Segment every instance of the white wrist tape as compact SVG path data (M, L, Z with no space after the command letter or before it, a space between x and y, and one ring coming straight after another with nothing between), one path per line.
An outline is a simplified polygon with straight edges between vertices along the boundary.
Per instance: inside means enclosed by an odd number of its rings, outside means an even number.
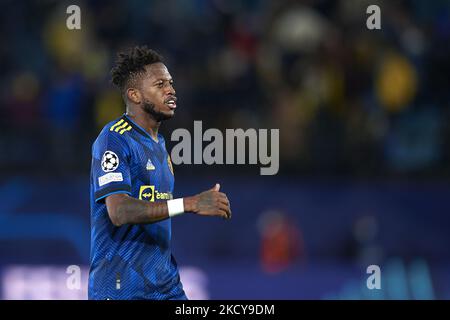
M177 198L179 199L168 200L167 203L168 207L169 217L171 217L184 213L184 205L183 198Z

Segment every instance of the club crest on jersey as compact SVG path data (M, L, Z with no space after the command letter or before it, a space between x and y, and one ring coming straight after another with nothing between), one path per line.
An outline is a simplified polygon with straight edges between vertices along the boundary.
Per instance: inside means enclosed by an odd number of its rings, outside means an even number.
M152 162L151 159L148 159L146 166L146 170L150 171L151 170L155 170L155 167Z

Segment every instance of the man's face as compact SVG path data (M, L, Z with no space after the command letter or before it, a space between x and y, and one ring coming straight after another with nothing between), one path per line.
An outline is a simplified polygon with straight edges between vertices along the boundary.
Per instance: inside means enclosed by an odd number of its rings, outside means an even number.
M176 107L176 102L177 100L172 78L166 66L162 63L156 63L146 66L147 74L143 77L141 91L143 100L142 103L143 110L151 115L158 121L169 119L174 115Z

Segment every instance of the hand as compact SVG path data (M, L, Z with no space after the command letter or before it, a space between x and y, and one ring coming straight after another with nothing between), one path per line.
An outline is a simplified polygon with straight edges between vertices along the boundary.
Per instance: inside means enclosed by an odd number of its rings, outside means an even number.
M230 203L225 193L219 192L220 188L220 184L217 184L211 189L203 192L197 195L190 197L184 197L184 203L185 211L207 216L220 216L226 219L231 219L231 214Z

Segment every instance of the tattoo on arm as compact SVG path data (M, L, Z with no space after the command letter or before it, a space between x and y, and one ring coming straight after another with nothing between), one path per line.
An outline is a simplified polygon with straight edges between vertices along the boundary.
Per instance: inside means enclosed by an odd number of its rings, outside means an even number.
M112 218L114 224L118 226L125 224L145 224L154 222L159 221L165 219L169 217L168 213L167 202L148 202L130 197L123 197L117 204L116 202Z

